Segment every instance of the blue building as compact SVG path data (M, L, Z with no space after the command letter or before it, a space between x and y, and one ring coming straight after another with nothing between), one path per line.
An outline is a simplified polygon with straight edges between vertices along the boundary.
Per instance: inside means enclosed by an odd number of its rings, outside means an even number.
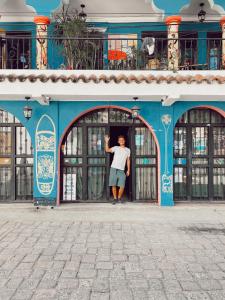
M110 145L116 144L118 135L123 134L131 151L131 174L126 184L125 194L128 201L155 202L162 206L172 206L178 201L225 201L225 0L182 0L178 1L148 0L100 1L56 0L47 2L43 0L4 0L0 7L0 202L33 202L37 205L57 205L68 202L108 202L111 196L107 181L112 157L104 152L104 135L110 135Z

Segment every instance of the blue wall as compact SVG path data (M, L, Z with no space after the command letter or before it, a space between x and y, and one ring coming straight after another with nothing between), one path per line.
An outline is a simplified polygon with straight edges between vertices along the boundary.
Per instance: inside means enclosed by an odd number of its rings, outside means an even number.
M194 107L205 105L215 107L225 111L225 103L217 101L219 102L178 102L170 107L164 107L158 102L141 102L137 103L141 109L140 115L152 128L158 140L160 151L160 173L161 187L160 185L161 203L162 206L174 206L172 186L170 186L170 180L173 175L173 129L179 117L186 111ZM50 194L46 196L40 193L41 192L37 189L36 178L36 174L34 177L34 198L40 198L47 199L51 198L56 200L57 196L57 180L58 176L57 172L58 168L58 149L59 141L62 137L68 125L79 115L90 109L96 108L102 105L109 105L109 101L101 102L87 102L81 101L67 102L53 102L48 106L42 106L35 102L29 102L33 109L33 117L27 122L23 115L23 108L26 102L2 101L0 108L5 110L16 116L27 129L31 137L34 149L36 150L35 137L36 128L39 120L45 114L49 116L54 123L56 130L56 156L55 167L56 167L54 188ZM121 102L113 102L113 105L127 108L131 108L134 102ZM167 135L168 147L165 147L166 140L165 139L166 133ZM34 171L36 166L36 162L34 158ZM164 123L165 120L170 122L168 123ZM49 130L49 128L44 129Z

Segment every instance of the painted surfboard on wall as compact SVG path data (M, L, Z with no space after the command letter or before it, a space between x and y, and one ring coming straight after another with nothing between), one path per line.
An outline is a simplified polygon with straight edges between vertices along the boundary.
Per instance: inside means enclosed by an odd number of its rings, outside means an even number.
M36 132L36 179L37 183L38 191L44 196L50 195L54 187L56 167L55 168L56 162L56 132L54 123L50 117L45 114L40 119L37 125Z

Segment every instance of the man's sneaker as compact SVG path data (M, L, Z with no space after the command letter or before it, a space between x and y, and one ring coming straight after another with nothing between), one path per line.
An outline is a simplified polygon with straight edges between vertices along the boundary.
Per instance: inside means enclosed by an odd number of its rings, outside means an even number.
M117 201L116 200L115 198L112 202L112 205L115 205Z
M122 200L120 199L118 199L118 203L121 204L122 202Z

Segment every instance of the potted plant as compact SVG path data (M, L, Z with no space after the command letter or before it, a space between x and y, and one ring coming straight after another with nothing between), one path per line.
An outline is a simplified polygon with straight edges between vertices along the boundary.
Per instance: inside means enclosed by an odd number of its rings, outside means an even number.
M91 31L87 24L85 19L80 17L80 14L76 11L71 10L69 6L63 5L61 11L54 15L55 22L54 31L54 39L59 46L65 62L67 69L94 69L96 65L98 56L98 52L101 48L103 42L97 38L99 38L99 33L93 29Z

